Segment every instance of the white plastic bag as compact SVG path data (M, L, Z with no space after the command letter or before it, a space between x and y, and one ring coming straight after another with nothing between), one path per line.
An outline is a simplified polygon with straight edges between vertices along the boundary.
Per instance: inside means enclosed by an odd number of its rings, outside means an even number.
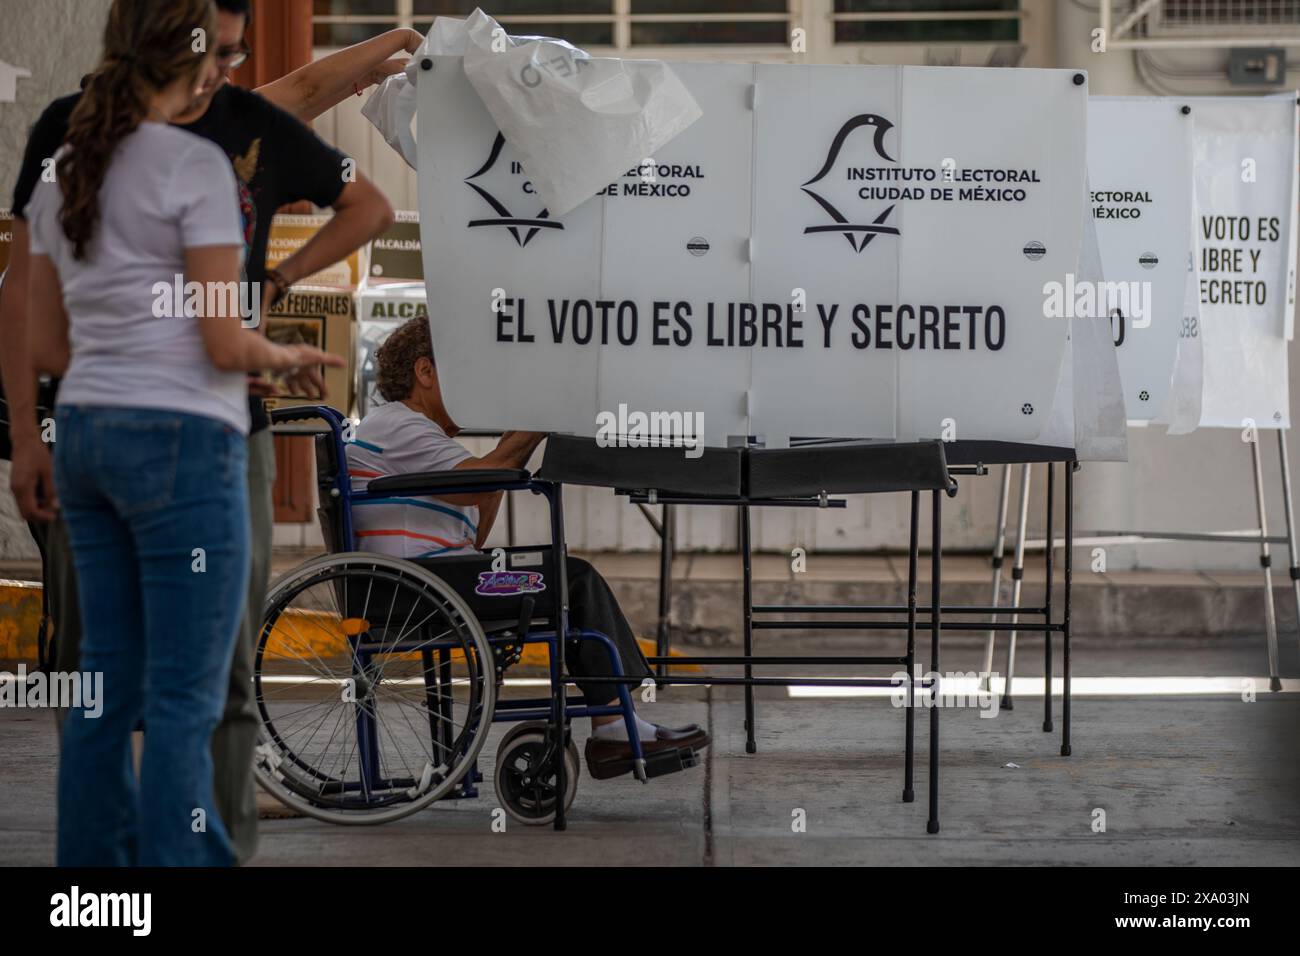
M408 62L404 72L389 77L375 90L362 108L362 115L376 127L389 145L397 151L412 169L417 169L416 138L411 124L417 112L416 85L420 61L423 57L438 55L463 55L468 41L464 21L443 17L436 19L426 38Z
M592 57L562 41L539 38L509 38L492 18L478 10L465 22L469 39L464 61L465 73L506 139L522 157L523 165L538 195L552 216L563 215L639 164L703 115L696 101L667 64L660 61Z
M412 169L417 169L417 157L415 135L411 125L416 111L416 83L403 72L387 78L370 97L362 107L362 113L380 132L388 144L399 153Z
M412 168L416 168L415 137L410 126L416 112L415 86L419 60L427 55L463 55L466 75L506 139L519 154L536 192L552 216L563 215L648 158L702 115L699 105L671 69L662 61L594 58L564 41L545 37L511 37L491 18L478 9L465 21L439 18L403 74L391 77L370 97L362 111Z

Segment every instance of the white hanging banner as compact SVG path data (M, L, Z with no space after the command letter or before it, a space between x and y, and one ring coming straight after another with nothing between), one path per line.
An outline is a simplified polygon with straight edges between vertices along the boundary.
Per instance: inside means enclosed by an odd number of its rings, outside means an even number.
M1196 212L1194 183L1189 211L1189 236L1190 246L1185 267L1182 317L1172 380L1164 408L1154 422L1167 425L1167 432L1174 435L1190 433L1198 427L1202 414L1204 367L1203 337L1201 333L1200 276L1197 265L1200 259L1200 246L1198 241L1199 219Z
M435 352L448 405L462 425L596 434L598 412L699 412L707 444L753 435L776 447L797 436L1038 441L1050 417L1067 353L1071 318L1045 310L1044 286L1078 270L1085 195L1086 84L1072 71L674 63L673 71L701 108L703 117L570 212L554 217L539 198L518 154L500 133L456 57L434 57L418 79L418 163L423 247ZM989 122L991 104L1015 105Z
M1198 293L1203 380L1200 426L1240 428L1251 423L1260 428L1289 427L1287 343L1293 330L1295 299L1298 110L1295 92L1263 97L1188 98L1195 130L1194 144Z
M1104 282L1099 289L1083 284L1075 301L1085 293L1091 295L1090 311L1109 318L1119 361L1127 419L1142 422L1155 418L1167 400L1183 324L1192 210L1192 121L1190 108L1175 98L1093 97L1089 101L1088 164L1090 187L1090 212L1096 227Z

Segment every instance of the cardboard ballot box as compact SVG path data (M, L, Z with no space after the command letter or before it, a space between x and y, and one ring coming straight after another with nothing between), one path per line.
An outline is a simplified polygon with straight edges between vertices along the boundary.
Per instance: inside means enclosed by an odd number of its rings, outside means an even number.
M375 286L397 283L422 283L424 278L418 213L411 211L396 211L394 225L372 241L365 284Z
M279 344L309 344L346 359L347 366L341 369L329 368L325 370L325 382L329 393L325 403L347 415L352 411L355 343L354 300L350 291L333 288L298 285L292 288L282 301L273 308L266 317L266 334L270 340ZM305 403L312 400L305 396L286 395L268 401L268 407L272 408Z
M280 214L273 217L268 241L266 266L271 269L302 248L330 219L330 215L294 215ZM304 286L353 290L357 288L364 273L366 254L364 246L339 262L301 280L299 284Z

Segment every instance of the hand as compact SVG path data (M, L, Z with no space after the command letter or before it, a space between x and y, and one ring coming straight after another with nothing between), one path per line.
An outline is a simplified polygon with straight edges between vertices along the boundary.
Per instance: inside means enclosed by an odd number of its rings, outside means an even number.
M277 370L291 375L300 374L305 367L320 365L335 368L345 368L347 363L344 358L312 346L301 344L280 346L286 356L282 365L277 365Z
M12 442L10 487L23 517L30 521L47 522L55 519L59 507L53 478L51 449L35 435L25 438L14 434Z
M358 85L357 91L359 96L361 89L380 84L390 77L403 72L410 60L393 57L385 61L365 75Z
M279 396L281 393L276 383L267 379L259 373L250 373L247 378L249 394L257 398L271 398Z
M280 384L286 394L296 396L303 396L309 399L320 400L328 398L328 390L319 367L313 364L294 371L287 372L280 378Z
M413 29L407 29L407 36L404 48L409 54L414 54L423 43L425 39L424 35Z

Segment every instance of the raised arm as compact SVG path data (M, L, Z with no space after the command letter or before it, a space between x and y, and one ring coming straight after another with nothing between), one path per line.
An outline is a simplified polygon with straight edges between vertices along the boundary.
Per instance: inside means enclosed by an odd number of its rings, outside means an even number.
M394 29L374 38L338 51L304 66L277 80L256 89L257 93L307 124L348 97L402 70L407 62L403 59L391 59L401 52L413 54L425 38L412 29Z

